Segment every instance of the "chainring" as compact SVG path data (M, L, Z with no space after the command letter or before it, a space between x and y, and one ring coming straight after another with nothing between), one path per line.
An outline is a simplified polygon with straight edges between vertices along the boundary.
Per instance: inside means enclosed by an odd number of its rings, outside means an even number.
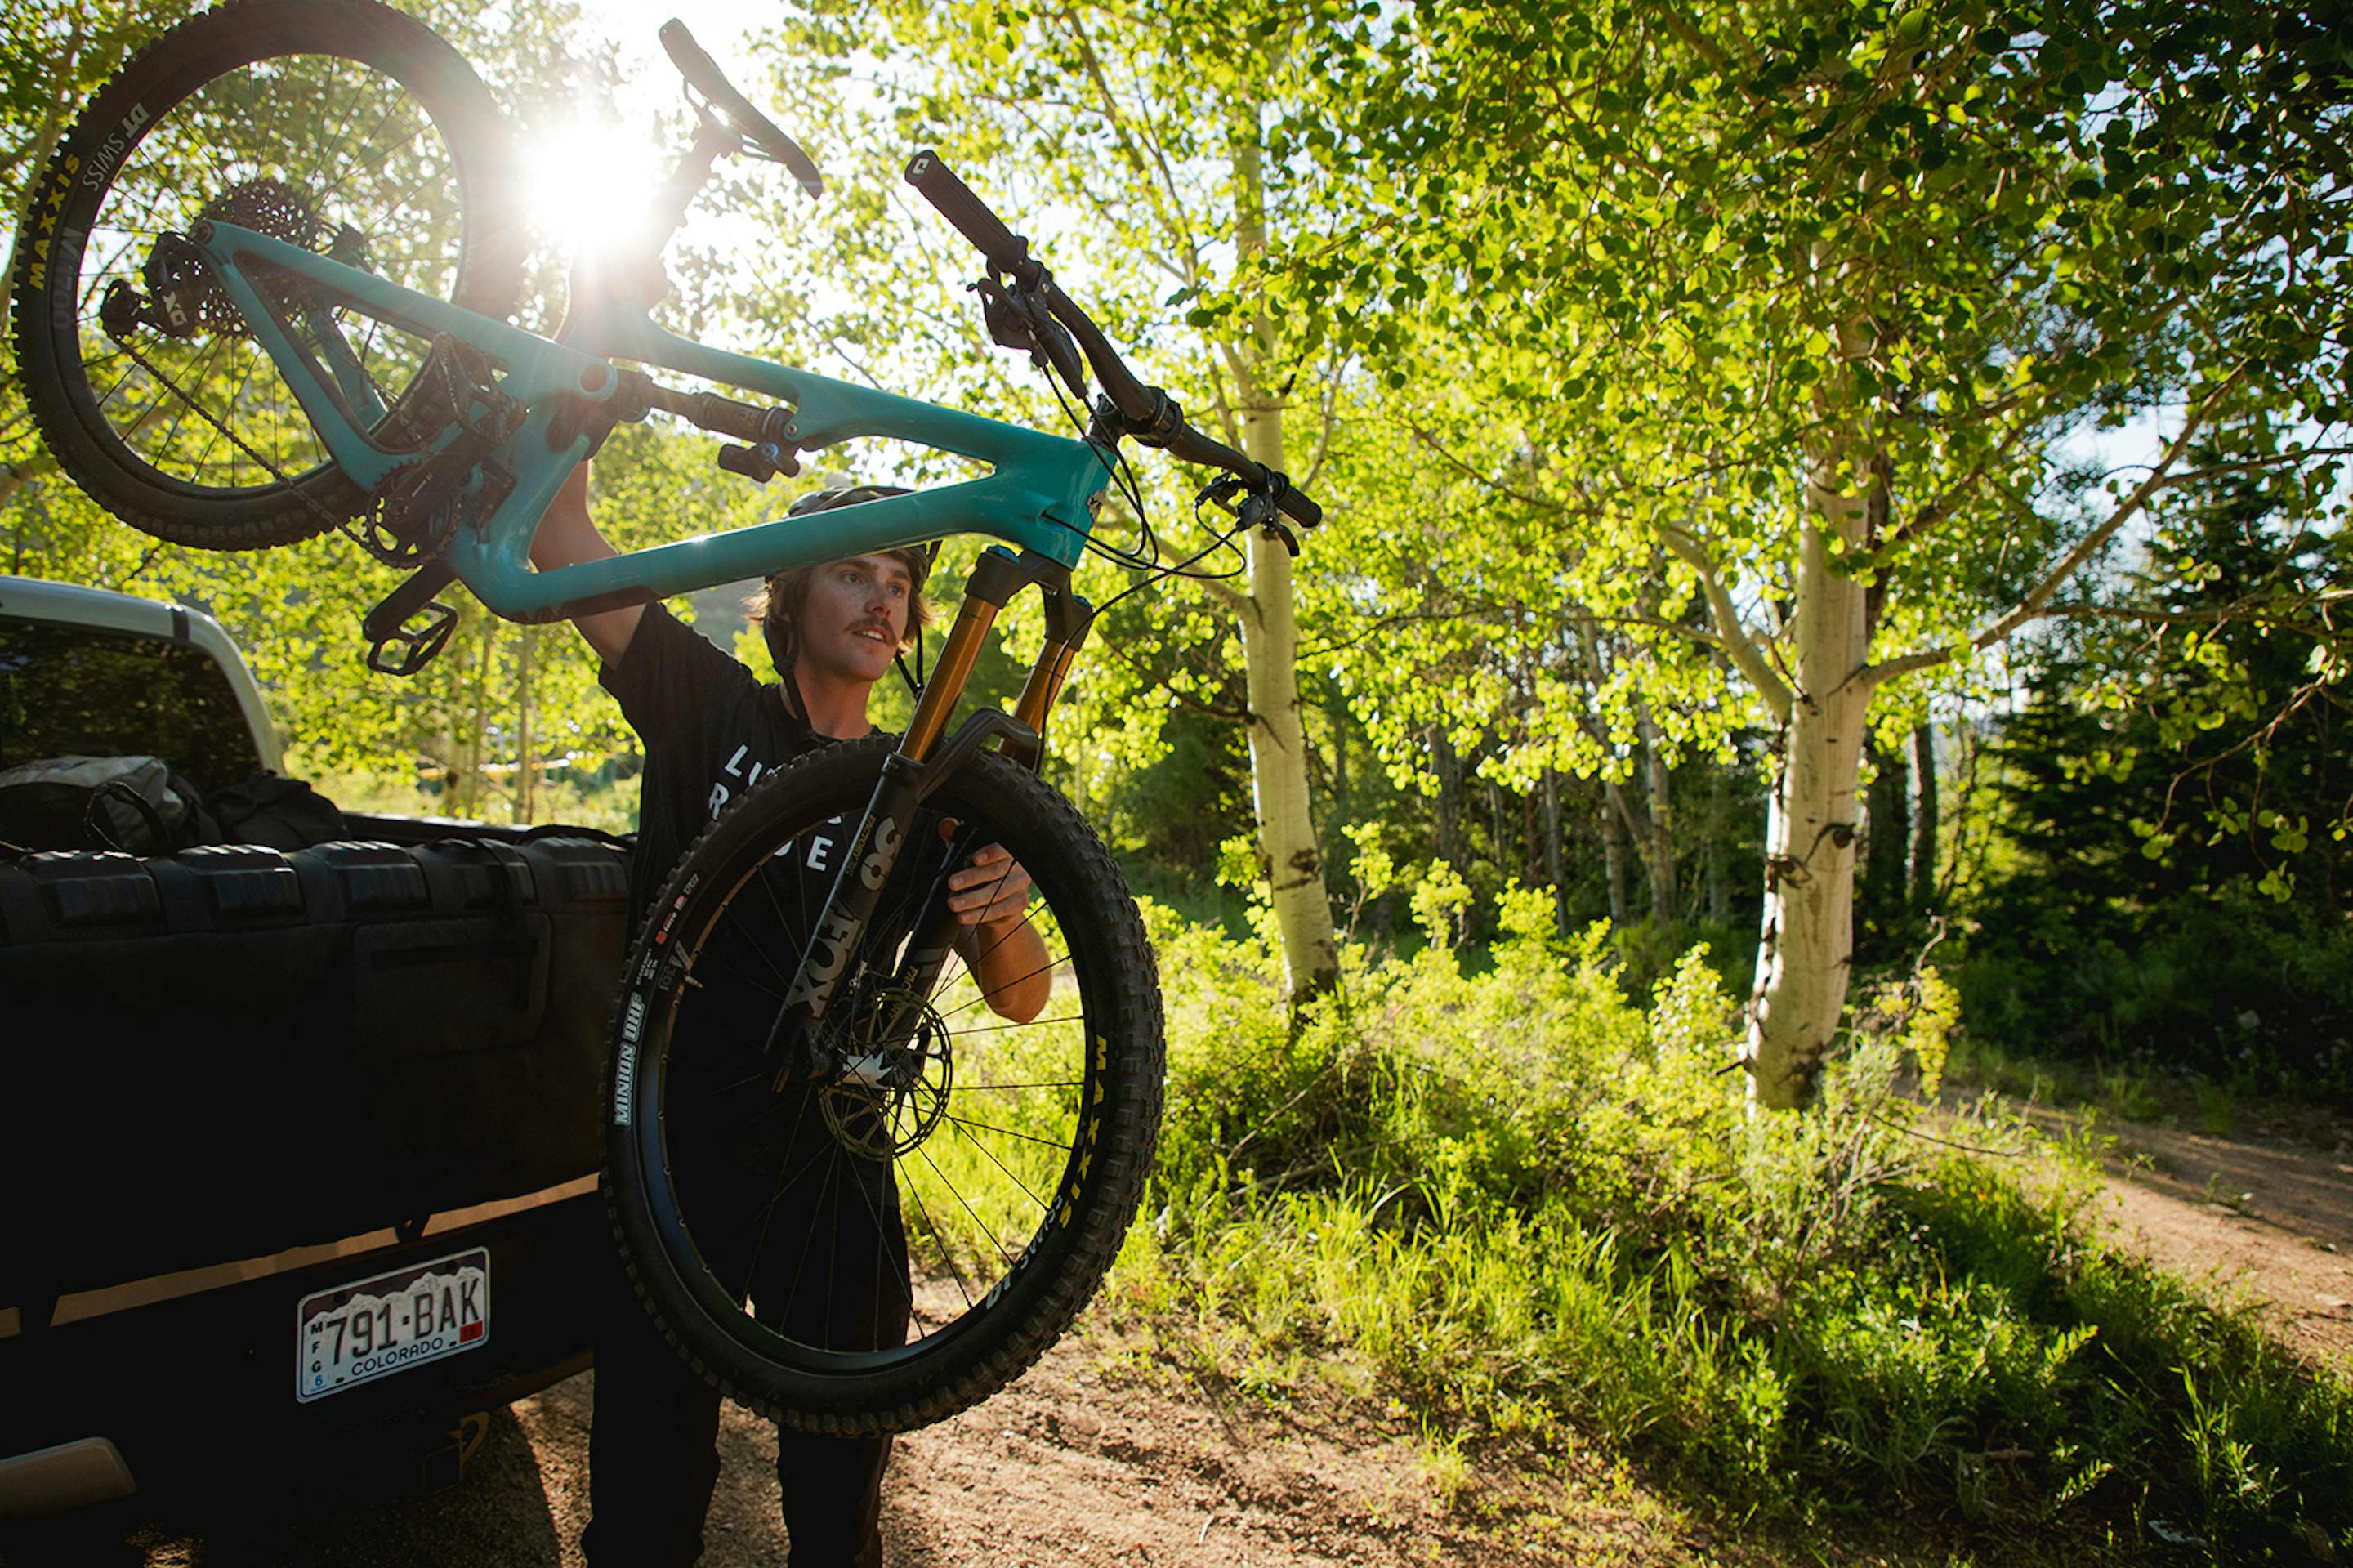
M356 541L379 561L393 567L413 567L439 554L466 514L461 498L440 478L433 462L422 461L406 464L393 471L370 493Z

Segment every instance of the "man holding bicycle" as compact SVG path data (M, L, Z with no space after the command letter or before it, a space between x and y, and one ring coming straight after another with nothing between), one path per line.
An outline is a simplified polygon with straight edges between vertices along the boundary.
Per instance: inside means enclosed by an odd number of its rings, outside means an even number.
M728 801L793 759L834 741L869 734L871 692L928 620L925 553L911 548L828 562L772 578L757 610L780 680L767 683L655 604L581 615L575 622L602 662L600 679L639 735L647 758L630 883L634 925L674 863ZM806 1084L776 1091L765 1064L741 1048L775 1008L768 983L729 984L728 966L704 959L697 1041L710 1041L707 1061L672 1069L671 1151L682 1183L704 1187L704 1213L740 1213L760 1245L743 1245L725 1224L699 1217L695 1239L748 1293L760 1318L847 1350L880 1349L904 1340L912 1296L897 1196L886 1165L840 1155ZM587 1556L592 1564L690 1564L702 1554L702 1527L717 1478L718 1392L681 1360L625 1285L607 1292L598 1337ZM777 1470L794 1568L881 1563L880 1490L891 1440L779 1431ZM1052 984L1043 944L1027 920L1030 877L1000 846L986 845L949 876L950 903L963 927L957 946L994 1012L1019 1022L1038 1015ZM549 507L531 551L541 570L614 554L590 519L585 462ZM787 904L822 899L847 844L815 832L797 842L762 878ZM794 1186L768 1171L809 1173Z

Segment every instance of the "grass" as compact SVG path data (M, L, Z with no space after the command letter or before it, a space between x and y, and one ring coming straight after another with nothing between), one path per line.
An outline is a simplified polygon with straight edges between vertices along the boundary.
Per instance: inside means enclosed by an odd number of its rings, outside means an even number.
M2158 1125L2222 1138L2280 1137L2323 1150L2344 1147L2353 1128L2341 1102L2325 1095L2288 1096L2268 1092L2249 1077L2216 1080L2188 1070L2164 1070L2147 1065L2037 1055L1971 1034L1955 1041L1947 1078L1957 1089L1985 1091L2058 1108L2092 1111L2103 1119Z
M1749 1118L1725 1056L1733 1006L1700 951L1685 955L1644 999L1622 994L1606 931L1563 944L1532 906L1476 971L1442 946L1391 960L1352 952L1341 992L1288 1028L1271 953L1155 911L1171 1022L1169 1107L1153 1197L1120 1262L1120 1290L1176 1359L1267 1399L1335 1361L1364 1369L1373 1392L1415 1411L1432 1486L1470 1486L1456 1462L1483 1433L1546 1433L1621 1452L1738 1517L1796 1531L1864 1519L1958 1531L1994 1557L2189 1549L2235 1561L2353 1551L2353 1388L2307 1371L2242 1319L2214 1312L2174 1279L2094 1242L2077 1219L2092 1174L2029 1185L2021 1161L1977 1157L1949 1145L2023 1146L1992 1108L1924 1138L1923 1107L1896 1091L1903 1020L1856 1044L1807 1116ZM2121 1102L2151 1091L2126 1078L2105 1091Z

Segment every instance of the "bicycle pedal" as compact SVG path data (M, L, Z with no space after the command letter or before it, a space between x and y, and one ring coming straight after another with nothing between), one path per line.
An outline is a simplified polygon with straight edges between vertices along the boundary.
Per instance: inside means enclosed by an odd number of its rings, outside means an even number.
M363 632L372 641L366 663L375 673L404 676L415 674L443 650L457 626L458 609L430 597L456 578L447 560L437 559L427 563L363 618ZM426 619L413 630L407 623L420 615Z
M428 619L417 629L397 628L373 642L367 660L369 668L376 673L402 676L414 675L443 650L456 628L459 613L455 607L438 600L427 602L421 612ZM393 650L401 650L396 662Z

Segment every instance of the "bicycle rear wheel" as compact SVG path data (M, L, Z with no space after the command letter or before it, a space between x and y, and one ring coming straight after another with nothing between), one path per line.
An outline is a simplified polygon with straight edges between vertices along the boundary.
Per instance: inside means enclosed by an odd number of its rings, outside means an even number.
M132 58L82 111L37 184L19 240L13 288L18 372L39 430L67 472L118 517L170 541L212 548L245 548L305 538L357 512L366 497L335 467L268 356L197 261L171 254L171 240L205 216L234 222L360 264L394 281L497 317L514 305L525 245L509 128L488 90L458 53L419 23L372 0L237 0L172 28ZM430 343L313 302L296 311L321 357L353 371L344 393L386 446L416 447L443 426L417 380ZM126 290L184 319L174 329L143 322L117 339L100 320L109 297Z
M1019 1374L1058 1337L1094 1291L1133 1219L1156 1139L1164 1073L1159 991L1141 920L1116 867L1075 812L1035 776L992 754L975 757L928 801L827 1016L826 1039L870 1070L778 1087L762 1046L892 743L882 737L827 747L773 776L725 811L668 879L632 954L610 1044L605 1192L637 1291L684 1359L732 1398L804 1431L903 1431L969 1407ZM928 999L913 1000L892 983L923 896L949 853L943 818L970 844L1002 843L1034 878L1029 920L1053 979L1050 996L1029 1018L997 1016L961 960Z

